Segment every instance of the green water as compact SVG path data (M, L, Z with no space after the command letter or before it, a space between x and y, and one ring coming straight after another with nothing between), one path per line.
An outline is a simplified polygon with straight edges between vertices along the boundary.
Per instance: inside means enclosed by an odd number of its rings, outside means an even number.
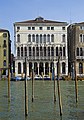
M11 81L11 101L9 104L7 94L7 81L0 81L0 120L84 120L84 81L79 81L78 84L78 104L76 104L75 99L75 85L74 81L62 81L60 82L61 92L62 104L62 108L63 114L61 118L60 116L59 109L59 105L57 88L56 89L56 102L55 104L53 100L54 98L54 82L52 81L35 81L34 84L34 102L32 103L32 82L30 81L28 81L28 117L25 117L25 111L24 88L24 81L20 81L16 82ZM57 84L56 86L57 87Z

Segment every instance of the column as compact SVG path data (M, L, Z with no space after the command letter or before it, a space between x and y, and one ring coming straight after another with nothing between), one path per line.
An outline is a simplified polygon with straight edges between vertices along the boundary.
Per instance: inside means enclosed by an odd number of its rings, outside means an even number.
M54 71L56 77L57 73L57 62L54 63L55 73Z
M27 76L29 76L29 62L27 62Z
M39 74L39 62L38 64L38 76Z
M44 68L43 66L44 69L43 72L45 76L45 63L43 63Z
M24 77L23 72L23 65L24 61L22 61L21 64L21 73L22 79Z
M50 74L50 62L49 64L49 76Z

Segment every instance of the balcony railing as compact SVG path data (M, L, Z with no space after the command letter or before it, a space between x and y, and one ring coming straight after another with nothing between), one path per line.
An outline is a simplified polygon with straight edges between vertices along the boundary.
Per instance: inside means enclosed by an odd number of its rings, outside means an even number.
M50 61L54 60L56 61L57 59L58 61L58 56L26 56L27 59L30 60L39 60L37 61L44 60L52 60ZM25 56L24 57L20 57L19 56L15 57L16 59L21 60L25 58ZM63 56L62 57L61 55L60 60L65 60L67 58Z
M84 59L84 56L76 56L76 59L81 59L79 60Z

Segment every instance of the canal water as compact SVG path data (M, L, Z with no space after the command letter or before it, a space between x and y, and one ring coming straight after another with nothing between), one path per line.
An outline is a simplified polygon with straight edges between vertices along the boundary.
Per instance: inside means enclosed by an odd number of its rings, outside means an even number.
M60 117L59 108L59 103L58 98L57 89L56 87L56 103L54 103L54 82L52 81L34 81L34 101L32 104L32 82L30 81L28 81L28 117L25 117L25 109L24 90L24 81L19 81L17 82L11 81L11 101L9 104L8 99L7 86L7 82L6 80L4 81L1 80L0 83L0 120L84 120L84 81L78 81L78 104L76 104L75 99L75 85L74 81L60 81L61 94L62 102L62 109L63 113L62 117ZM57 85L55 86L57 87Z

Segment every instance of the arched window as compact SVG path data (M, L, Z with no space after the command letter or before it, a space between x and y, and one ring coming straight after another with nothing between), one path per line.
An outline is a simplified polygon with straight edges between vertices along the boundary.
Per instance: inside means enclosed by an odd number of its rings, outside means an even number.
M31 56L31 47L29 47L29 56Z
M44 43L46 43L46 34L44 34Z
M20 42L20 35L18 33L17 38L17 42Z
M58 47L56 47L56 56L58 56Z
M62 42L65 42L65 34L63 34L62 37Z
M51 56L54 56L54 47L51 47Z
M66 56L65 47L63 47L63 56Z
M62 57L62 47L60 47L60 54Z
M81 43L82 41L82 34L80 34L80 38L79 39Z
M36 47L36 56L39 56L39 47Z
M21 47L21 55L23 58L23 47Z
M6 60L3 61L3 66L6 66Z
M51 42L54 42L54 35L52 33L51 38Z
M35 56L35 47L33 47L33 56Z
M24 54L25 52L25 56L27 56L27 47L24 47L24 52L25 50Z
M37 33L36 38L36 43L39 43L39 37Z
M62 74L65 74L66 72L66 68L65 70L66 66L66 65L63 61L62 66Z
M40 55L42 58L43 54L42 45L40 48Z
M50 56L50 47L48 47L48 56Z
M80 48L80 56L83 56L83 48Z
M40 43L42 43L42 33L40 36Z
M35 35L33 33L32 38L32 42L35 42Z
M79 74L83 74L83 63L79 63Z
M7 47L6 42L6 40L4 40L3 47Z
M17 56L20 57L20 49L21 48L17 47Z
M47 42L50 42L50 35L48 33L47 38Z
M46 47L44 47L44 56L46 56Z
M18 66L18 74L21 74L21 63L19 61Z
M28 38L28 42L31 42L31 35L29 33Z
M79 48L77 48L77 56L79 56Z

